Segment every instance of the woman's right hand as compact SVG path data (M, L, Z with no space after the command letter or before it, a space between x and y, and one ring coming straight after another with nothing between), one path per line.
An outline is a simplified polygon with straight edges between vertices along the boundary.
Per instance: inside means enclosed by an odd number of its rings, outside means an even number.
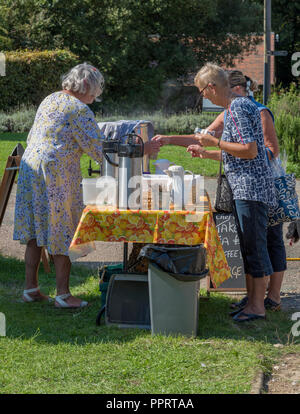
M159 141L155 141L151 140L145 143L144 144L144 154L150 155L152 154L156 154L159 152L160 148L162 145Z
M170 143L170 137L166 135L161 135L159 134L155 136L151 139L151 141L155 141L160 143L162 147L164 145L169 145Z

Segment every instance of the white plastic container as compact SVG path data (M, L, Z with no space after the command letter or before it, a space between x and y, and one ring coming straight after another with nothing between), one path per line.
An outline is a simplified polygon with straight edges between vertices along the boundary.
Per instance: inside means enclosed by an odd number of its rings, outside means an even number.
M172 183L172 179L166 174L144 174L142 178L142 186L143 202L142 209L147 210L151 209L156 210L170 210ZM187 210L191 210L195 209L196 204L199 203L200 197L204 195L204 180L203 176L191 174L184 174L184 208ZM148 196L151 192L151 207Z
M202 196L203 198L204 195L204 177L200 175L191 175L185 174L184 179L184 205L186 210L194 209L199 202Z
M83 178L82 181L83 202L86 205L92 204L96 204L97 197L99 193L100 189L96 187L96 185L98 178Z
M147 210L169 210L170 204L170 185L171 181L169 177L165 174L147 174L142 176L142 192L143 196L142 209ZM148 202L150 193L151 193L151 207Z

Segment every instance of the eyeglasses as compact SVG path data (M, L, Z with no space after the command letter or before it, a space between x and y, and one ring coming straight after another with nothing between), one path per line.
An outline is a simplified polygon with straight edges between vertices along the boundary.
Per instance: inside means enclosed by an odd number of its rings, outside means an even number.
M212 86L216 86L216 84L214 83L210 83L210 82L200 91L200 95L202 95L202 94L207 87L210 86L211 87Z
M209 85L208 83L200 92L200 94L201 96L204 91Z

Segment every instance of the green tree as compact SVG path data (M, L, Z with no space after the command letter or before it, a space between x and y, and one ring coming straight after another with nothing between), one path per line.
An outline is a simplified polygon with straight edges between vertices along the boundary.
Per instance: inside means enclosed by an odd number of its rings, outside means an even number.
M294 52L300 52L300 33L299 29L300 25L300 5L299 1L277 0L272 0L272 30L279 34L279 41L276 47L279 50L288 50L288 57L280 57L275 59L276 63L276 72L277 82L285 86L287 86L297 79L292 75L291 66L291 58Z
M82 59L92 62L104 72L108 87L106 93L120 98L141 92L155 101L155 93L163 81L169 78L182 76L196 69L207 61L230 64L235 56L255 45L256 41L252 34L257 32L262 16L262 7L250 0L184 0L88 0L74 0L67 2L63 0L2 0L0 8L0 18L14 49L22 48L43 49L68 48Z
M299 1L281 0L271 0L271 7L272 12L271 17L271 30L279 35L279 41L275 45L277 50L284 50L288 51L288 55L285 57L276 57L275 61L276 83L286 87L292 82L297 80L293 75L291 69L291 58L294 52L300 52L300 33L299 29L300 25L300 5ZM263 4L263 1L259 0L252 0L254 5ZM261 20L260 30L263 34L263 20Z

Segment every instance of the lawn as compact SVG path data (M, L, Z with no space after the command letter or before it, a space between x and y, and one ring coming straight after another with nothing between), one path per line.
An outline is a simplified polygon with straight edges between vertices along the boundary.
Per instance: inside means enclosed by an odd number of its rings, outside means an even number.
M191 170L196 174L200 174L204 176L216 176L218 172L218 163L210 160L204 160L197 158L192 158L189 153L186 152L186 148L175 146L165 146L160 151L158 158L164 159L164 158L168 159L176 164L182 165L186 170ZM25 149L26 143L27 133L2 133L0 136L1 149L0 158L0 178L3 175L8 156L10 155L17 144L21 143ZM83 177L88 177L88 170L90 158L85 153L81 159L81 169ZM99 166L96 162L92 160L92 168L98 171ZM153 165L154 160L150 160L150 169L154 174L155 168Z
M209 301L200 300L199 329L197 338L152 336L150 331L137 329L120 329L103 325L96 326L95 321L100 305L100 295L98 287L98 278L95 272L86 267L72 266L71 292L90 302L90 306L81 310L63 310L54 308L53 304L44 303L25 304L20 300L24 283L24 262L0 256L0 311L6 315L6 337L0 337L0 394L25 393L115 394L238 394L249 393L254 376L261 369L268 373L272 365L278 361L284 353L300 352L299 339L292 337L290 331L292 324L289 315L283 312L275 313L267 312L268 320L255 322L247 325L236 325L228 315L230 298L220 293L211 293ZM55 296L55 279L53 269L51 274L45 274L41 268L40 285L45 293ZM278 343L285 344L282 349L273 346Z

